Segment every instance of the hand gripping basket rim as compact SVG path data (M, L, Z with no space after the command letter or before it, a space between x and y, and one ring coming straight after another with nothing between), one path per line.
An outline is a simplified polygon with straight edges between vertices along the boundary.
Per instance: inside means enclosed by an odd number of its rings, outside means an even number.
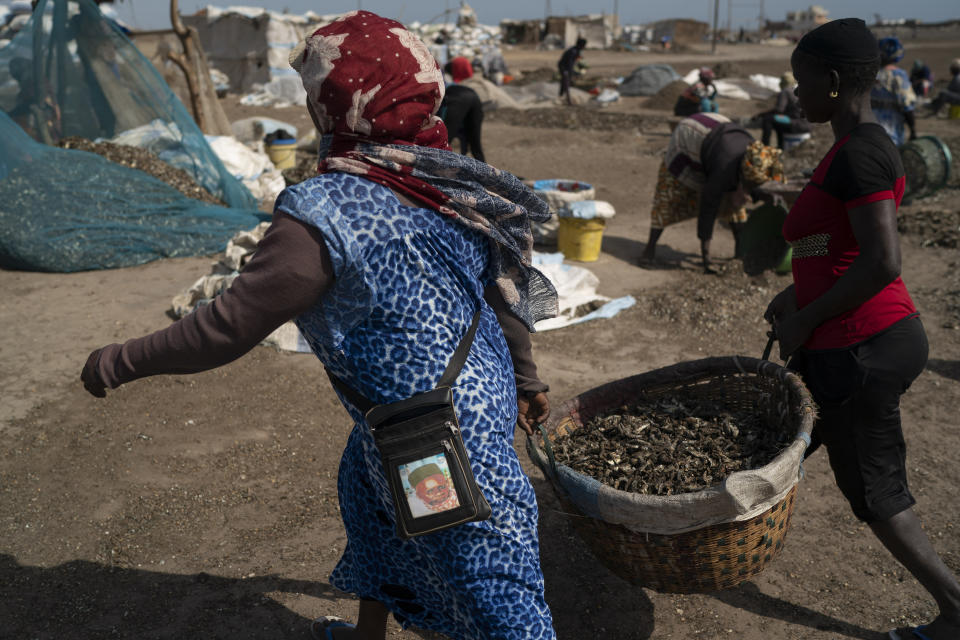
M685 362L615 381L590 390L562 404L546 424L544 433L582 426L579 414L582 398L601 393L615 385L639 389L646 381L661 386L668 382L682 383L698 374L751 374L776 378L799 398L800 427L794 441L772 461L764 467L732 473L720 484L695 492L665 496L646 495L617 490L561 464L551 464L549 455L535 438L528 438L528 454L553 484L585 515L641 533L668 535L683 533L716 524L748 520L768 510L784 499L802 476L802 459L809 443L817 408L798 375L770 361L740 356L726 356Z

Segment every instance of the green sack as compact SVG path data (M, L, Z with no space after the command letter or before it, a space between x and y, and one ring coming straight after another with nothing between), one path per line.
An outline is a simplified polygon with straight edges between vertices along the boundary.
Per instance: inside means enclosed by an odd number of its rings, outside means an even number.
M739 235L737 253L742 259L745 273L749 275L757 275L767 270L773 270L780 275L791 272L792 249L783 237L782 228L788 211L781 206L770 204L764 204L751 212Z

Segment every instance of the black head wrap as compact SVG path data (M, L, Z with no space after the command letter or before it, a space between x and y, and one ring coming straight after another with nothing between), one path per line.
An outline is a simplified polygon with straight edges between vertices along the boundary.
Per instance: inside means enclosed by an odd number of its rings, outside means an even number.
M833 63L858 65L863 64L876 64L879 60L878 41L862 19L854 18L845 18L831 21L807 33L798 43L797 50L801 51Z

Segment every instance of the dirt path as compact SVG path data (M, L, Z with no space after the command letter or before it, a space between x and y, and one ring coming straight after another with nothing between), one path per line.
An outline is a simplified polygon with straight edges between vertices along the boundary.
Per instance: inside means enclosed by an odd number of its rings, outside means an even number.
M96 401L84 393L76 378L91 348L167 326L171 298L206 272L210 258L164 260L129 269L63 275L1 271L0 386L0 638L306 638L309 618L323 613L354 617L356 602L326 582L345 541L337 509L336 469L349 424L314 358L260 347L226 367L203 374L140 380ZM645 271L634 264L646 237L655 171L669 132L662 112L640 130L606 131L533 128L491 121L483 130L489 162L527 178L569 177L588 181L618 211L605 233L601 260L590 264L607 296L635 295L639 303L614 318L534 335L535 356L556 403L601 383L684 360L733 353L758 356L765 342L762 307L790 278L768 274L750 280L732 259L718 278L702 275L696 267L697 243L692 220L667 230L661 243L669 268ZM785 550L765 572L736 589L711 595L669 596L628 585L601 567L583 547L539 470L529 464L520 439L517 444L540 499L542 555L548 594L559 638L672 639L874 639L893 626L928 620L934 604L850 514L834 483L823 452L809 459ZM910 480L925 527L950 568L960 574L956 408L960 403L960 280L955 249L924 242L935 228L903 235L904 278L923 314L931 345L931 362L903 400ZM905 208L904 215L957 215L958 190L954 188ZM923 129L951 140L959 157L960 121L920 121ZM594 67L631 68L640 58L604 54ZM757 60L752 50L737 61L744 69L769 69L787 56L777 61ZM723 259L734 252L729 232L718 229L714 251ZM277 110L270 115L306 126L300 110ZM391 638L435 637L391 624ZM936 65L953 53L942 47L922 51ZM644 115L640 102L622 103L617 110ZM748 113L752 105L730 105L727 110Z

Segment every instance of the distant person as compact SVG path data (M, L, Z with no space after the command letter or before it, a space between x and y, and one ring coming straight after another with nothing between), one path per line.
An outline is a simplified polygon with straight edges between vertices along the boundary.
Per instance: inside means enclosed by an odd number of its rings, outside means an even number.
M437 114L442 118L447 129L449 141L460 140L460 153L464 155L471 154L478 160L486 162L481 141L482 124L484 115L482 101L475 90L464 85L453 83L446 86L444 97ZM467 79L472 76L472 72L464 78L464 68L455 69L452 61L445 66L445 70L450 77ZM466 62L466 57L460 59Z
M479 161L486 162L481 141L481 136L483 117L483 105L477 92L467 86L451 84L446 90L439 113L447 129L451 144L455 139L460 141L460 153L464 155L470 154Z
M933 86L933 75L928 65L925 64L923 60L917 59L914 63L910 73L910 77L911 85L915 93L918 98L927 98Z
M502 53L499 48L491 47L484 51L479 60L479 65L485 78L490 81L499 86L505 84L506 80L509 76L509 71Z
M908 74L896 64L904 57L904 49L897 37L885 37L878 42L881 65L871 95L871 106L878 122L887 132L894 144L899 147L908 140L904 130L909 128L909 139L913 140L917 137L914 111L917 98L913 90Z
M572 105L572 98L570 92L572 79L576 71L576 66L582 55L583 48L585 49L587 42L585 38L579 38L573 47L568 48L561 57L558 63L558 67L561 79L560 86L559 97L566 97L566 101L568 105Z
M856 518L867 525L887 550L919 581L939 606L939 616L927 625L890 630L889 640L955 640L960 637L960 584L934 549L913 508L915 501L908 487L906 449L900 414L900 397L924 369L928 354L928 342L921 320L902 279L897 213L904 192L905 174L900 154L870 108L871 91L880 62L875 38L861 19L848 18L831 21L804 35L791 56L801 106L812 123L830 123L836 141L820 162L781 228L792 247L793 283L772 300L764 315L780 345L780 355L803 378L819 409L807 456L823 444L837 484ZM882 583L870 582L876 599L884 598ZM948 450L956 446L955 441L941 443ZM859 560L853 556L848 561L853 567Z
M778 148L784 149L784 134L795 133L805 133L811 130L810 124L806 119L799 105L798 99L795 93L796 81L791 72L785 72L780 80L780 91L773 109L761 114L762 128L762 135L761 140L763 144L769 145L772 132L776 132Z
M656 247L665 227L692 218L698 218L697 234L700 241L704 272L715 273L710 257L710 244L717 216L729 222L736 241L747 218L745 207L748 198L760 199L755 189L769 180L784 181L780 150L770 148L755 140L747 131L723 115L712 113L700 113L684 119L679 123L671 136L664 159L660 165L651 214L651 223L648 241L640 260L642 266L654 265Z
M458 56L451 59L444 67L445 72L451 77L453 82L458 84L469 78L473 77L474 73L473 67L469 59L462 56Z
M951 81L945 90L941 91L933 101L928 104L929 115L936 115L944 105L948 105L953 106L960 105L960 57L952 61L950 65L950 73L952 77Z
M717 89L715 83L715 74L712 69L705 67L699 70L698 81L688 87L678 98L674 108L674 115L681 116L688 116L702 112L714 113L718 111L718 106L716 101Z

